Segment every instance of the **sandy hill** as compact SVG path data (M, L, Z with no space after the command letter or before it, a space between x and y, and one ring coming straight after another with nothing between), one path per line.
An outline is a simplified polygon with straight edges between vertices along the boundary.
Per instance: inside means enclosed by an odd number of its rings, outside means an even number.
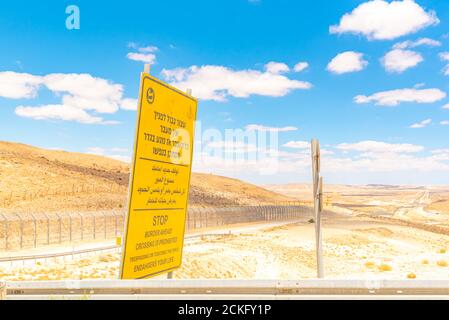
M392 214L397 211L403 216L402 212L404 207L408 208L421 207L426 210L439 214L442 213L449 214L449 186L434 186L428 187L424 186L390 185L375 184L367 185L334 185L330 184L324 186L325 201L333 204L333 206L347 208L362 213L373 213L380 214L385 213ZM266 185L264 188L283 195L303 201L310 201L312 192L311 184L286 184L284 185Z
M95 155L41 149L27 145L0 141L0 209L7 211L43 211L94 210L123 208L126 203L129 174L129 165L119 161ZM290 198L238 180L207 174L194 174L192 175L191 194L191 205L199 206L277 203L291 200Z

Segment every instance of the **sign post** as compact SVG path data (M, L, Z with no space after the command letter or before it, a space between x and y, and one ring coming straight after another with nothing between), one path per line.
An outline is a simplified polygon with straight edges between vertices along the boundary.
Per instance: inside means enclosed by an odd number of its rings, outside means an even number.
M322 247L321 224L321 212L323 208L323 180L320 176L320 149L319 140L313 139L311 143L312 164L313 182L314 213L315 217L315 224L316 246L317 270L317 274L318 278L323 278L324 276L323 260L322 255Z
M143 279L170 272L181 266L190 182L194 137L194 129L197 112L197 99L151 76L148 64L141 75L136 134L129 192L128 211L125 223L125 229L120 270L120 279Z

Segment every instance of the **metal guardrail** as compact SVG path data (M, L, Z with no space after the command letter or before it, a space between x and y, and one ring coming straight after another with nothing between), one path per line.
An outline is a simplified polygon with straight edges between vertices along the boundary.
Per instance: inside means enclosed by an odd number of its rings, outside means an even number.
M435 280L343 280L312 279L308 280L287 280L283 281L271 280L95 280L7 282L7 299L51 298L76 298L82 297L88 299L104 298L115 299L143 299L176 297L181 299L192 298L210 298L219 297L248 298L255 297L265 299L283 299L320 296L333 297L349 296L370 297L394 296L398 297L423 296L438 296L449 300L449 281Z

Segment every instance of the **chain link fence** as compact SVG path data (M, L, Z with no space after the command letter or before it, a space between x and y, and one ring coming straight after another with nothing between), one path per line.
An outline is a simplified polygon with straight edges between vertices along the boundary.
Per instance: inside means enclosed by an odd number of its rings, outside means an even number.
M9 213L0 213L0 249L9 250L40 247L41 246L86 241L92 241L104 239L111 239L120 235L123 229L124 221L124 211L97 211L95 212L83 212L81 213L73 212L55 213L17 213L13 214Z
M111 239L122 235L125 218L125 210L115 211L76 212L52 213L0 213L0 250L12 250L32 248L49 245ZM186 223L186 229L190 230L253 222L292 220L303 217L312 212L311 207L293 205L273 206L258 206L226 207L219 208L207 207L201 208L195 207L189 208Z

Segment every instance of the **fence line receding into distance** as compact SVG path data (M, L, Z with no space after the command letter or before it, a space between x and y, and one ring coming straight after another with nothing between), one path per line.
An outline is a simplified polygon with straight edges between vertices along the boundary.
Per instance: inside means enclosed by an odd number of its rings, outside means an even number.
M76 212L52 213L0 213L0 250L16 250L58 244L111 239L121 235L123 231L125 211L114 211ZM196 207L189 208L186 223L186 229L190 230L244 223L266 221L280 221L297 219L311 213L311 208L306 206L292 205L277 206L273 205L265 206L242 206L215 208L211 207L200 208Z

